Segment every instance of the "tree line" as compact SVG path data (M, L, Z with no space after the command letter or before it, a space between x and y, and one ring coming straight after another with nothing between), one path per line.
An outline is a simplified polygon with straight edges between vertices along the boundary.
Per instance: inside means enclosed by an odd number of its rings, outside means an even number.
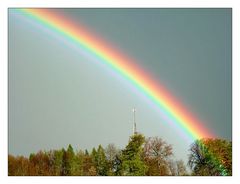
M232 143L228 141L220 139L208 139L196 140L190 147L189 159L187 164L192 171L188 171L186 166L182 160L177 160L173 159L173 150L172 146L162 139L158 137L152 137L146 138L141 134L133 134L130 138L128 143L124 149L120 150L114 144L110 144L103 148L100 144L97 148L93 148L91 151L85 150L74 151L74 150L70 143L67 149L44 151L40 151L36 154L32 153L29 157L8 155L8 175L11 176L175 176L198 175L232 175Z

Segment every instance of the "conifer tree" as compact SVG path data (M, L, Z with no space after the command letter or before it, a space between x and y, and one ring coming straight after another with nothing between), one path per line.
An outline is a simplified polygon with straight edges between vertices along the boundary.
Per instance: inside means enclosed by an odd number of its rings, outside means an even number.
M145 140L144 136L140 134L134 134L134 135L130 137L130 140L128 144L124 150L122 152L122 175L133 176L144 176L147 168L143 161L141 160L141 156L143 152L143 147L142 147Z

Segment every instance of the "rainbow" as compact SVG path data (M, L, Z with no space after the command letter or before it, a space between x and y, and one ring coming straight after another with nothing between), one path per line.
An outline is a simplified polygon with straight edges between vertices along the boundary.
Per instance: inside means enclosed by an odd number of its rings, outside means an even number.
M138 66L134 60L121 53L115 48L104 41L91 32L84 26L73 22L64 15L60 14L55 11L46 9L17 9L18 12L22 13L32 19L43 25L55 33L58 34L66 39L71 42L82 48L87 52L94 56L100 62L106 65L112 70L122 76L133 85L136 89L140 91L168 116L177 126L181 127L182 131L190 136L193 140L210 137L216 137L206 129L203 125L199 119L194 116L185 108L183 104L172 95L169 90L151 77L148 73Z

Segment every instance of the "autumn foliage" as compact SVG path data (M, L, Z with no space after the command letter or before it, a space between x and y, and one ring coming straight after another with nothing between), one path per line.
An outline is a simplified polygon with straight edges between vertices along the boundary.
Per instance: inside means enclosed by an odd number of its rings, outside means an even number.
M63 148L59 150L41 151L35 154L34 153L30 154L28 158L21 156L8 155L8 175L11 176L172 176L195 175L231 175L231 142L223 140L218 140L206 139L198 141L191 145L190 150L189 161L188 163L193 172L187 172L186 166L182 160L174 160L173 150L172 146L165 141L158 137L145 138L142 134L134 134L130 138L128 143L124 149L120 150L113 143L104 148L100 145L90 151L89 150L81 151L83 150L75 151L70 144L67 149ZM215 157L208 156L210 152L214 153ZM214 159L221 160L221 163L215 161ZM221 166L225 169L226 170L221 170Z

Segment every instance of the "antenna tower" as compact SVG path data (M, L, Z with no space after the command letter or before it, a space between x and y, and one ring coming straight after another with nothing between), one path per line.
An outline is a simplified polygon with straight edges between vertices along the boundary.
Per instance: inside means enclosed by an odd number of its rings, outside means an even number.
M136 120L136 108L133 108L133 134L137 134Z

